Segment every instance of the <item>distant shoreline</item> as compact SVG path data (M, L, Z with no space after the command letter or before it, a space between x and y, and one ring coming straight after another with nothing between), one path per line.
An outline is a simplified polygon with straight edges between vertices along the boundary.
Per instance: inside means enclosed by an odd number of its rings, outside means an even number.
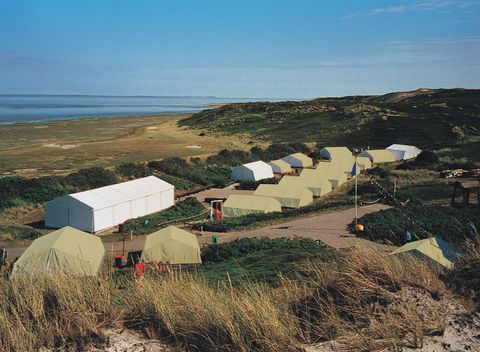
M43 124L63 123L74 122L85 122L97 120L102 119L108 120L109 119L123 119L149 117L166 117L175 116L177 117L188 116L196 112L175 112L171 113L165 112L158 113L133 114L121 115L112 115L92 116L88 116L72 118L49 119L30 121L6 122L0 122L0 127L3 126L13 125L18 126L24 125Z

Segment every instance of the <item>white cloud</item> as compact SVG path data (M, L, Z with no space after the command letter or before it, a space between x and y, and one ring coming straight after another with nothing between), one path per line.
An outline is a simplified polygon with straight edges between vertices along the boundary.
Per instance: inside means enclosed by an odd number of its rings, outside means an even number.
M365 11L356 13L348 14L340 18L343 20L347 20L358 17L363 16L376 16L386 14L399 14L409 12L419 12L432 11L442 9L450 8L465 9L480 5L478 2L454 1L432 0L428 1L419 1L414 3L410 5L402 5L385 7L375 8Z

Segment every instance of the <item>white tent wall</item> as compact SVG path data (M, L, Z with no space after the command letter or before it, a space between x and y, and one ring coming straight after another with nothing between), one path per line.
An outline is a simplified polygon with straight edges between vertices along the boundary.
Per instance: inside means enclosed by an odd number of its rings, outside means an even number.
M393 153L394 154L397 161L410 159L414 158L420 154L422 150L414 146L409 145L393 144L386 148L386 149Z
M69 225L78 229L91 232L95 232L115 226L129 219L150 214L168 208L174 204L174 187L155 177L151 176L145 178L83 192L76 193L55 199L45 204L45 222L46 226L55 228Z
M232 169L231 175L231 179L238 180L249 180L256 181L260 180L274 177L272 166L262 161L257 161L238 166Z
M94 214L93 222L89 226L93 226L94 227L90 230L87 231L94 232L98 231L115 226L117 224L114 224L114 219L113 208L109 207L109 208L100 209L95 211Z

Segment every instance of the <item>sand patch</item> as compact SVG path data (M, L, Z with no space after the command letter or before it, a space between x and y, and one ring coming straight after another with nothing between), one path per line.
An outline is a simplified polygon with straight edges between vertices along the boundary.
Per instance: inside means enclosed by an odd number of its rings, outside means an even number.
M148 130L156 130L160 127L154 126L150 126L145 128Z
M186 148L193 149L200 149L203 147L200 145L187 145Z
M51 143L47 143L49 144L44 144L43 147L50 148L54 148L69 149L74 148L78 146L77 144L63 144Z

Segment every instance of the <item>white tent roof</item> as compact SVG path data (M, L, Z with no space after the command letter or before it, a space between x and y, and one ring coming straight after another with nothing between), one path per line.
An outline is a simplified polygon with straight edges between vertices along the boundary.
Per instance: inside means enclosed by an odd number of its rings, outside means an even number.
M175 188L174 186L154 176L149 176L147 177L95 189L82 192L75 193L47 202L45 205L57 203L68 203L72 200L77 200L93 210L101 209L118 204Z
M244 164L243 164L232 169L232 178L241 178L241 174L237 174L237 172L241 172L241 169L244 168L251 170L254 176L255 180L257 180L274 177L273 173L272 166L262 161L256 161Z
M422 150L414 146L409 145L393 144L386 148L395 154L397 160L409 159L414 158L419 155L422 151Z

